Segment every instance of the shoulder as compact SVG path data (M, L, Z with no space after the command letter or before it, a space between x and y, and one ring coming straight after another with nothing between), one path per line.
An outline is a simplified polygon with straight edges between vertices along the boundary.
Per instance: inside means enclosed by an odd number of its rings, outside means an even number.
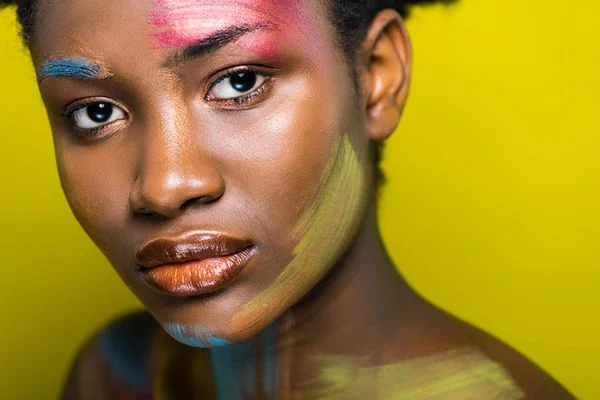
M480 374L483 370L487 371L506 384L509 382L522 393L515 398L533 399L571 400L575 398L542 368L514 349L497 338L438 309L425 312L428 314L421 338L433 348L469 349L471 358L477 362L467 364ZM472 357L475 353L478 357Z
M572 400L576 398L570 393L566 389L541 367L513 348L496 338L488 334L481 332L481 337L476 339L474 342L488 357L502 367L513 379L525 394L525 399L539 399Z
M125 395L132 399L147 398L151 385L150 367L152 354L152 343L155 335L159 330L159 326L148 312L135 312L121 317L109 323L86 342L79 352L73 364L63 392L63 399L68 400L86 399L95 400L120 398Z

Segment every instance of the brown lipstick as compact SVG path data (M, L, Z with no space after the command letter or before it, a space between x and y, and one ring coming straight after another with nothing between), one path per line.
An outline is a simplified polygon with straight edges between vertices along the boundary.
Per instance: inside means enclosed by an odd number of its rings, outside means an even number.
M175 296L194 296L213 292L227 286L242 270L248 263L255 252L255 246L248 240L234 238L214 232L192 232L181 236L156 238L146 243L137 251L135 259L147 283L159 290Z

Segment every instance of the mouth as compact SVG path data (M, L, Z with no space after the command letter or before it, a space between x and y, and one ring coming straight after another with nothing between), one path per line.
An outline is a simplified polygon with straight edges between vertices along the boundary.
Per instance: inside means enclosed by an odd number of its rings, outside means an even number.
M155 289L171 295L185 297L197 296L214 292L228 286L241 272L256 252L256 248L251 241L247 240L234 238L214 232L192 232L178 237L163 237L152 240L144 245L137 251L135 259L144 280L148 284Z

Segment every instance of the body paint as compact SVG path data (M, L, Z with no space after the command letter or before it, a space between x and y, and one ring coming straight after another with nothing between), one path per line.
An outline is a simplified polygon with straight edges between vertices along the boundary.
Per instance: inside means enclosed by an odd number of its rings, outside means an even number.
M298 241L294 251L292 260L270 286L249 302L233 319L235 323L244 326L246 321L255 317L253 311L261 308L269 310L260 314L267 316L280 315L290 303L285 298L291 293L298 293L297 286L303 285L307 288L312 287L318 280L324 269L314 267L329 264L337 258L349 231L356 220L361 218L358 211L366 200L364 188L365 175L358 157L347 135L342 135L322 176L317 198L299 220L293 235Z
M316 372L316 378L302 383L299 398L337 399L342 398L361 398L374 394L367 392L377 388L377 399L388 400L408 399L415 400L431 400L484 398L489 399L515 400L524 398L524 394L500 364L494 362L475 349L465 348L452 350L446 352L408 360L393 364L376 366L370 365L367 358L341 356L323 355L314 358Z
M151 378L150 373L150 356L156 324L152 316L146 313L138 313L124 318L109 325L99 333L97 340L97 350L100 358L109 371L110 375L120 384L118 389L128 394L128 398L148 398L144 396L149 394Z
M275 59L278 55L278 48L276 44L273 40L270 40L261 35L248 34L240 38L236 43L237 47L243 50L249 51L262 57L268 59Z
M181 399L217 399L216 388L213 377L212 366L207 352L202 349L194 349L181 344L162 332L156 336L154 343L154 351L152 359L152 397L145 398L156 400Z
M307 16L300 2L275 2L268 0L206 0L202 1L192 0L160 0L155 3L155 8L148 16L148 23L160 29L159 31L151 34L152 48L173 48L193 45L220 31L227 29L233 26L246 28L258 25L262 25L274 30L283 24L289 25L290 21L294 21L304 33L295 38L302 44L302 40L309 40L310 31ZM267 58L273 58L277 55L276 45L274 41L257 38L255 34L251 33L239 40L238 47L250 51Z
M210 357L217 386L218 398L222 400L236 400L271 399L278 398L279 378L279 364L277 346L276 324L271 324L257 336L242 342L210 350Z
M112 75L101 63L97 63L78 58L63 58L59 59L50 59L43 63L37 73L37 78L39 82L50 77L70 77L84 79L100 79Z
M277 333L277 324L271 324L259 334L245 341L206 350L195 350L181 345L164 334L156 338L161 341L155 343L156 352L154 360L153 399L160 400L186 398L206 398L224 400L274 399L279 397L279 367ZM178 371L176 377L169 371Z
M215 337L211 335L209 329L205 327L187 327L179 323L165 323L163 327L168 334L174 339L183 344L193 347L207 348L227 345L229 342L224 339Z

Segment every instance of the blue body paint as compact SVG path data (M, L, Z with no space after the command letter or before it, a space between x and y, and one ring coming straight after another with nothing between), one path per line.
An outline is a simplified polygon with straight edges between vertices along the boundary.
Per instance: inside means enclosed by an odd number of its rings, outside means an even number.
M260 335L260 337L264 347L263 351L264 355L262 359L263 376L263 385L268 396L268 398L278 398L279 378L279 353L277 350L277 335L276 324L274 323L265 329Z
M206 348L220 346L224 346L230 343L227 340L219 338L213 337L208 329L203 327L187 327L178 323L165 323L163 327L168 334L174 339L183 344L193 347Z
M228 345L229 343L227 340L218 338L210 337L209 338L208 336L207 341L211 346L212 347L216 347Z
M66 58L62 59L52 59L45 62L38 71L37 78L39 81L51 77L72 77L84 79L92 79L97 78L104 73L102 66L82 59Z
M97 343L99 356L109 369L114 377L130 389L137 392L144 392L149 387L150 379L148 368L152 338L156 323L151 315L147 313L139 313L124 317L112 323L98 334Z
M243 342L230 344L227 340L212 336L208 328L187 326L177 323L166 323L162 326L170 336L182 344L193 347L211 348L209 352L219 400L242 400L252 398L277 398L279 386L279 363L277 347L277 333L276 324L272 324L258 335Z
M242 400L246 397L255 397L255 390L256 374L255 365L255 350L254 345L251 340L237 343L228 346L211 349L210 353L210 357L217 389L218 399Z
M279 364L277 346L276 325L272 324L257 336L246 341L216 348L210 350L210 356L217 388L219 400L242 400L252 398L277 398L279 385Z

